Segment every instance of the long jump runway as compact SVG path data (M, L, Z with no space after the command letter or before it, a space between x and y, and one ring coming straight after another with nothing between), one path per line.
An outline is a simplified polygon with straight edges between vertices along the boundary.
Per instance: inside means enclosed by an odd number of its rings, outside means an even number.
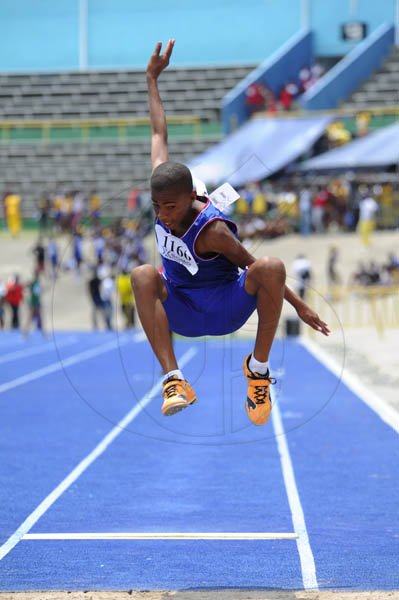
M241 362L251 349L251 342L229 338L176 341L176 353L184 366L183 371L197 392L198 404L168 419L160 413L160 371L141 333L60 333L48 340L33 336L27 343L7 332L0 340L0 455L0 590L136 590L226 588L389 590L399 588L399 537L398 432L395 424L383 419L298 341L277 341L271 359L278 382L274 387L273 419L264 427L256 428L247 419L244 408L246 387Z

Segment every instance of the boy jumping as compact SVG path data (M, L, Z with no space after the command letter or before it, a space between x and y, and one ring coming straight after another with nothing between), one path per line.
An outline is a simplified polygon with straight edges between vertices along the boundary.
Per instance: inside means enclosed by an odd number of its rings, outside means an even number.
M172 415L194 403L196 399L195 392L179 369L171 340L170 331L186 336L223 335L238 330L256 309L258 314L258 326L253 352L244 359L244 373L248 383L246 411L253 424L262 425L268 420L271 411L270 392L269 354L278 324L284 298L292 305L300 318L314 329L328 336L329 329L316 313L285 285L285 266L278 258L254 258L238 240L236 225L206 198L206 204L198 199L190 171L184 164L169 162L167 139L167 124L157 82L162 71L168 66L175 42L172 38L161 55L162 44L158 42L147 66L147 78L150 116L152 129L151 144L151 158L152 162L151 191L155 217L155 232L159 251L162 257L163 269L161 274L151 264L134 268L131 279L138 313L147 337L164 373L162 413L166 416Z

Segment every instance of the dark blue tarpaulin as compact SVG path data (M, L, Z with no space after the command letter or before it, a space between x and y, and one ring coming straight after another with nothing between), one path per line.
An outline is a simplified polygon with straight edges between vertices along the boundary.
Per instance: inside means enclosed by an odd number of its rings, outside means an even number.
M399 124L396 123L391 125L377 130L367 135L366 137L360 138L340 147L322 154L306 161L301 166L301 170L305 170L309 171L320 170L347 169L381 167L399 163Z
M226 181L235 186L243 185L249 182L262 180L294 161L308 150L322 134L327 124L331 121L331 117L323 116L302 118L257 118L249 122L218 144L192 160L188 165L195 176L209 185L217 185Z

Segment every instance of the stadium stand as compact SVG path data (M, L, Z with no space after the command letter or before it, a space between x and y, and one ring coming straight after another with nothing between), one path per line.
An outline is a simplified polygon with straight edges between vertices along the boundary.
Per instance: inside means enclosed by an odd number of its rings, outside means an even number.
M50 73L15 75L6 74L0 75L0 120L14 119L46 119L140 117L148 117L145 72L137 71L112 71ZM191 115L195 114L205 121L218 121L220 103L224 95L254 68L254 65L235 67L221 67L186 69L169 69L167 80L160 82L160 88L168 115L172 116Z
M89 143L71 142L43 144L37 143L0 144L0 162L1 166L0 185L3 190L11 190L21 195L24 202L24 216L33 216L35 212L35 202L44 192L51 193L60 185L67 190L79 190L88 195L95 188L103 200L103 208L108 216L119 216L126 205L126 198L131 187L147 188L150 172L149 141L144 140L125 143L117 142ZM187 162L193 154L200 153L215 141L205 138L198 140L171 140L170 145L171 156L178 161Z
M0 74L0 125L5 130L9 127L18 133L22 131L22 139L16 140L8 133L2 137L0 148L0 189L13 191L23 196L24 216L34 216L36 199L46 191L53 191L61 182L65 189L77 189L88 195L95 188L103 200L104 211L111 216L121 211L122 205L118 198L125 200L127 192L131 187L146 187L150 173L149 129L134 140L118 140L115 133L103 141L52 141L45 143L39 139L43 136L33 130L28 138L24 123L49 124L73 119L84 128L91 119L139 119L148 118L145 71L131 71L71 72L28 74ZM253 69L253 64L248 66L181 69L170 69L167 78L159 83L168 117L178 120L188 116L197 118L200 123L219 123L221 98ZM215 142L215 135L210 136L206 134L171 140L171 157L186 162L195 154L202 152Z
M368 110L378 106L380 107L397 105L399 101L399 48L395 48L389 57L384 63L382 67L354 93L348 101L343 104L343 108L352 109L355 111Z

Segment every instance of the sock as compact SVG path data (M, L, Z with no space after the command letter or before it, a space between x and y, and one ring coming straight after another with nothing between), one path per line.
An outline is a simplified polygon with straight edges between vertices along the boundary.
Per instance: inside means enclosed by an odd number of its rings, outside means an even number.
M164 378L164 382L165 381L175 376L179 379L184 380L184 377L182 373L179 369L175 369L177 370L173 370L165 374Z
M249 369L254 373L258 373L262 375L265 375L269 369L269 361L263 362L258 361L254 356L252 353L250 360L249 361Z

